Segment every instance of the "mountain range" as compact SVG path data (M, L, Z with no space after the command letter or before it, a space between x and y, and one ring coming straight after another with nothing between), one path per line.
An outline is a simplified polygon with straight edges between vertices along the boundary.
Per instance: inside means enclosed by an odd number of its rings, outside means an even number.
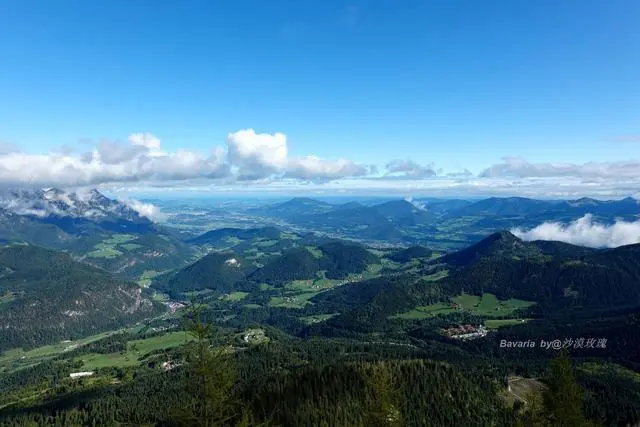
M23 407L35 414L87 394L81 392L103 380L109 388L94 388L104 394L131 396L123 387L143 384L138 394L144 408L151 389L166 404L165 390L184 376L181 368L165 370L165 360L187 360L184 334L170 330L177 326L176 315L163 315L164 307L154 299L164 299L173 309L189 298L196 298L206 317L224 334L215 338L231 340L239 362L258 384L271 384L263 379L307 377L322 390L331 377L322 372L309 376L324 360L341 369L363 361L378 366L392 359L408 379L430 378L428 371L405 371L418 362L398 362L402 359L441 360L465 374L443 373L439 378L445 382L455 379L451 390L472 391L473 396L461 398L464 405L479 395L494 399L495 410L512 411L501 403L510 373L537 379L548 350L501 353L499 340L547 339L551 336L607 336L611 346L580 357L606 356L609 362L636 369L639 350L636 335L640 305L640 244L598 250L554 241L524 241L507 230L475 229L481 238L459 250L439 250L427 244L417 245L410 242L426 230L454 234L441 228L482 219L525 221L528 212L537 218L548 213L540 204L569 212L573 209L611 209L611 203L632 206L628 201L602 203L589 201L547 202L516 199L444 204L435 213L431 201L398 200L370 206L358 203L332 205L307 199L290 201L287 206L298 210L293 216L278 208L273 211L308 227L355 235L369 229L388 233L405 243L401 248L378 246L257 223L254 228L221 227L182 241L160 225L151 223L147 231L113 232L102 226L102 221L135 223L145 221L108 208L114 201L102 201L92 207L105 215L88 215L83 204L55 203L56 212L41 216L24 211L10 214L72 237L74 250L54 251L23 243L7 243L0 251L0 351L11 350L2 354L9 393L0 404L0 417L21 414ZM462 341L447 333L483 325L493 330L481 339ZM20 351L64 340L74 343L45 359L34 359L40 350ZM632 403L637 384L623 381L602 395L632 395L624 401ZM79 339L137 324L141 325L82 346ZM120 277L138 272L144 267L151 290ZM607 411L607 418L619 412L622 420L635 420L633 408ZM94 372L87 381L69 378L72 369ZM450 216L457 209L471 214L473 205L486 217ZM169 247L175 247L176 265L164 270ZM42 372L61 369L57 379L44 383ZM78 227L65 228L53 223L64 220L82 221ZM425 403L434 402L429 394L445 386L421 391ZM606 377L606 385L621 379L618 370ZM353 389L353 378L349 373L341 389ZM407 392L423 387L404 382ZM489 425L478 417L471 425ZM421 408L414 413L417 420L425 413ZM121 272L122 263L133 269ZM257 336L269 339L251 342ZM201 255L189 259L185 253ZM156 378L159 384L144 382Z
M524 242L509 232L504 231L490 235L478 243L462 250L442 257L434 262L447 264L450 268L449 276L442 281L452 293L469 292L478 294L489 292L506 299L515 297L535 301L549 308L640 306L640 244L629 245L611 249L593 249L567 244L562 242L540 241Z
M610 225L617 220L636 221L640 216L640 205L636 199L629 197L619 200L600 200L585 198L574 200L539 200L520 197L493 197L477 201L457 200L412 199L393 200L371 205L366 205L355 202L333 205L325 202L307 198L295 198L286 202L266 206L251 210L251 214L269 218L277 218L298 227L337 234L341 236L364 241L403 244L424 244L442 249L457 249L478 241L491 232L518 227L523 228L533 228L545 222L569 223L589 214L595 221Z
M371 264L379 264L380 259L361 245L337 240L330 240L317 246L309 245L310 242L303 241L297 246L273 252L258 262L251 252L238 253L233 250L224 250L210 253L184 268L156 278L150 285L154 288L178 296L183 292L209 289L216 292L250 291L258 289L262 283L280 288L289 282L299 280L312 280L321 278L332 279L345 279L348 275L363 273ZM239 232L246 235L249 231L244 230Z
M66 192L57 188L49 188L40 190L13 190L5 191L0 198L0 210L5 215L18 215L33 218L40 218L43 222L61 226L63 230L72 232L77 231L74 225L80 227L84 222L83 220L89 221L101 228L113 231L119 230L126 231L146 231L152 228L152 221L141 215L129 205L116 200L110 199L95 189L72 192Z
M193 256L193 251L169 230L153 222L126 203L106 197L97 190L68 192L55 188L38 190L6 190L0 196L0 242L24 242L48 248L68 251L78 258L130 279L137 279L147 270L161 271L179 267Z

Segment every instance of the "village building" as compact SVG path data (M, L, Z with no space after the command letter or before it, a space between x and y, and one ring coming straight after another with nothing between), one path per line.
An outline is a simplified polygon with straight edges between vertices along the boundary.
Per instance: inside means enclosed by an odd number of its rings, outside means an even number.
M482 325L477 326L471 325L460 325L450 327L444 330L444 334L449 337L455 339L463 339L461 340L481 338L486 336L488 332L486 328Z

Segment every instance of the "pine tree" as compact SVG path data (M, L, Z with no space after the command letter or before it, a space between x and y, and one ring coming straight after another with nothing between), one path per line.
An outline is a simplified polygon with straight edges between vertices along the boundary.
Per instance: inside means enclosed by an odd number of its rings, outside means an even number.
M378 427L388 426L399 427L403 425L401 410L401 395L399 390L394 387L393 380L389 367L383 363L378 363L373 366L373 371L367 382L373 393L373 404L368 415L367 426Z
M560 427L580 427L591 426L594 424L587 420L583 412L584 392L581 387L577 383L573 374L570 361L566 353L563 352L551 362L551 372L547 382L547 387L543 393L544 409L549 425Z
M232 419L236 417L232 391L233 386L236 379L236 371L230 348L229 347L211 348L210 344L214 331L213 326L201 320L202 307L193 300L187 309L185 316L185 331L195 339L186 361L187 388L186 392L192 397L193 403L190 407L178 409L175 418L180 425L211 427L231 425Z
M548 425L546 421L543 402L541 393L538 391L533 391L526 395L526 406L524 407L519 415L516 427L544 427Z

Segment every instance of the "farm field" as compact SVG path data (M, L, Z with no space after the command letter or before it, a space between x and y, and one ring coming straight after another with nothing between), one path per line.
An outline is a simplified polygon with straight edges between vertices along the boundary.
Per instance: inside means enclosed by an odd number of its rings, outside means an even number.
M360 275L350 275L350 279L352 277L357 279L358 280L367 280L378 276L383 267L384 266L380 263L381 264L372 264L368 265L366 270Z
M500 301L492 294L486 293L481 296L467 294L463 294L453 298L453 302L459 305L463 309L471 311L473 314L484 317L500 317L513 315L516 310L533 306L533 302L516 299L512 299Z
M269 304L271 307L292 308L303 308L306 304L311 304L310 299L320 292L308 292L306 293L301 293L293 295L281 297L271 297Z
M322 251L317 248L313 246L305 246L306 249L316 258L322 258L323 254Z
M236 291L237 292L232 292L221 296L218 298L224 301L235 302L240 301L246 298L249 294L248 292Z
M439 315L445 315L460 310L465 310L470 312L475 315L487 318L487 328L494 328L521 323L521 319L489 319L493 317L507 317L515 315L515 311L521 308L525 308L535 304L531 302L515 299L500 301L492 294L485 293L483 296L464 294L452 298L453 305L443 302L425 306L421 306L409 311L391 316L391 318L398 318L410 320L420 320Z
M292 308L301 308L310 303L308 300L320 293L346 283L370 279L377 276L383 265L375 264L370 266L363 274L352 274L344 279L327 279L324 271L319 272L317 279L303 280L296 280L285 284L284 289L288 292L282 296L272 296L270 300L269 305L273 307ZM269 288L263 287L266 291Z
M86 255L91 258L115 258L125 254L121 251L126 249L126 251L135 249L141 245L131 243L126 244L137 237L136 236L125 234L117 234L95 245L93 250Z
M211 289L205 289L201 290L184 292L183 294L185 298L189 299L193 297L198 297L203 296L214 293L215 291Z
M126 351L122 353L99 354L95 353L85 354L74 358L74 361L82 361L82 370L93 370L106 367L115 366L134 366L140 363L139 358L150 352L158 350L173 348L183 345L188 341L193 339L184 332L172 332L144 339L134 340L128 342Z
M142 245L134 243L126 243L119 246L119 247L123 248L128 251L134 250L139 248L143 247Z
M0 306L3 306L1 305L6 304L14 300L15 299L15 295L13 292L7 291L2 295L0 297Z
M163 273L153 270L145 270L138 281L137 282L140 286L144 287L148 287L151 283L153 279Z
M333 313L331 314L322 314L309 316L301 317L299 319L304 322L308 324L310 324L322 322L327 320L339 314L337 313Z
M457 310L446 303L438 303L425 306L419 306L414 309L404 313L391 316L391 318L399 318L409 320L419 320L435 316L442 314L443 315L455 312Z
M242 307L249 309L258 309L262 308L262 306L258 304L252 303L248 303L250 304L246 304Z
M258 248L268 248L268 247L276 245L278 242L277 240L263 240L253 243L254 246Z
M525 323L532 319L486 319L484 323L487 329L498 329L501 327L511 326Z
M448 270L441 270L427 276L422 277L429 281L436 281L446 277L450 274Z
M42 362L52 358L57 355L108 336L117 331L110 331L73 341L62 341L58 343L39 347L26 351L20 348L12 349L5 352L0 356L0 372L8 372Z
M123 252L119 251L112 246L101 243L95 245L95 250L88 253L87 256L93 258L115 258L123 255Z
M8 350L0 355L0 373L5 373L10 372L46 361L66 352L72 351L85 345L117 333L126 332L133 334L139 333L146 326L141 324L124 329L107 331L80 339L74 340L66 340L53 344L43 346L28 350L17 348ZM178 336L174 336L178 332L173 332L161 336L149 338L144 340L138 340L130 341L130 343L140 344L137 347L148 352L147 348L152 348L157 345L163 346L168 343L170 348L176 341ZM181 332L183 339L185 334Z

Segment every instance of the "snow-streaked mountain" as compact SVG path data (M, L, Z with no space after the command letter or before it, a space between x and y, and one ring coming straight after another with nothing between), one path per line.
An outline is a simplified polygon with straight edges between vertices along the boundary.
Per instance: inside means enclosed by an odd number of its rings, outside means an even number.
M56 188L41 189L24 189L0 191L0 244L15 242L26 243L51 249L69 251L74 258L104 269L125 278L137 280L146 271L163 271L180 267L193 256L193 251L163 226L152 221L137 210L135 204L112 199L95 190L64 191Z
M48 189L30 190L22 189L6 191L0 194L0 208L6 213L44 218L51 217L62 217L79 218L97 221L106 220L121 220L139 222L149 221L127 204L120 201L108 198L95 189L72 192L68 192L55 188L46 188Z

